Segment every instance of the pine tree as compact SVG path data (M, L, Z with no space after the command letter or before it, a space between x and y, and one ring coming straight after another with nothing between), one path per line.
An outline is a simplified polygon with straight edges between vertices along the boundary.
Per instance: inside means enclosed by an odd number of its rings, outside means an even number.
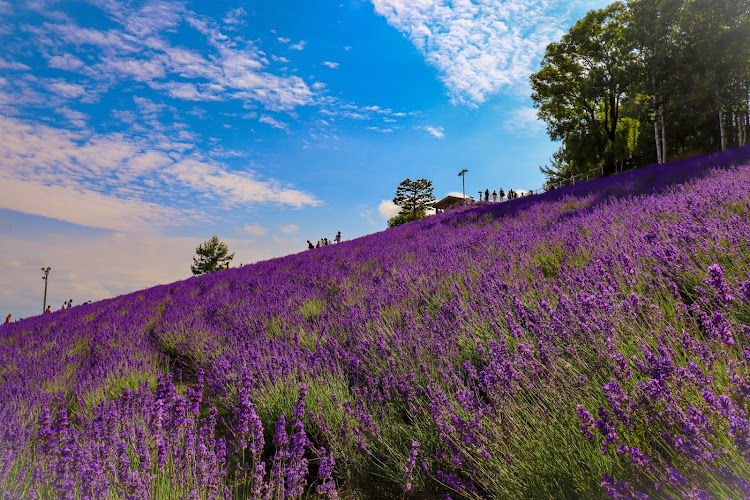
M234 258L234 253L228 255L228 246L216 236L213 237L197 247L196 248L197 257L193 257L193 263L190 268L194 276L213 272L227 268L229 263Z

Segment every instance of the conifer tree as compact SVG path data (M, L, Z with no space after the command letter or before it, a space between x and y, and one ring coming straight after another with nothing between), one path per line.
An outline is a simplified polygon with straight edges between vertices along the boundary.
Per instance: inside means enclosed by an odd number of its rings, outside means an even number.
M193 263L190 268L194 276L213 272L227 268L229 263L234 258L234 253L228 255L228 246L215 235L212 238L201 244L196 247L196 251L197 257L193 257Z

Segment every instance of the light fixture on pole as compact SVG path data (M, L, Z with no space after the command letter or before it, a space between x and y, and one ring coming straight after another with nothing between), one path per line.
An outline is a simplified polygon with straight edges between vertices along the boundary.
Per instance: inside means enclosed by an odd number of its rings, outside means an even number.
M43 266L41 269L43 273L44 271L44 275L42 278L44 281L44 295L43 314L47 307L46 299L47 301L47 291L48 279L49 271L52 269L49 266L45 268Z
M467 173L469 169L464 169L457 175L462 177L462 190L464 202L463 200L464 205L466 203L465 188L465 173Z

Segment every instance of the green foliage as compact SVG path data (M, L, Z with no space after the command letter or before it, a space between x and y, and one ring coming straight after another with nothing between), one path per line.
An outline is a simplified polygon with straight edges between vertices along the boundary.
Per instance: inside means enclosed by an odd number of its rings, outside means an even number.
M634 62L632 47L625 36L629 13L624 4L616 2L604 9L590 12L581 20L559 42L548 45L542 64L542 69L531 77L534 104L539 110L539 115L547 124L548 133L553 140L562 140L564 147L559 159L572 167L572 173L582 173L590 168L585 159L591 157L596 161L601 158L607 164L614 164L610 144L617 141L621 105L631 81L631 68Z
M532 96L540 118L545 121L551 139L562 142L562 148L553 155L549 166L541 168L551 186L578 174L602 167L607 171L621 170L628 160L635 159L640 164L666 161L747 144L750 89L750 0L631 0L626 4L617 1L605 9L589 12L559 41L547 47L540 71L531 76Z
M193 257L193 263L190 268L194 276L213 272L227 268L229 263L234 257L234 253L228 255L228 246L216 236L213 237L197 247L196 250L197 257Z
M426 215L424 211L420 211L415 214L410 212L403 211L388 220L388 227L395 227L406 223L415 220L422 218Z

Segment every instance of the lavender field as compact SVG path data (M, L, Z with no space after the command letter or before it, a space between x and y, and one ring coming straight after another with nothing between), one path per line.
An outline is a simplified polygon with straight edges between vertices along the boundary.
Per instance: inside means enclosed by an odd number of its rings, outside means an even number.
M6 498L454 498L750 498L750 149L746 148L627 173L504 203L465 207L342 244L182 281L0 327L0 490Z

